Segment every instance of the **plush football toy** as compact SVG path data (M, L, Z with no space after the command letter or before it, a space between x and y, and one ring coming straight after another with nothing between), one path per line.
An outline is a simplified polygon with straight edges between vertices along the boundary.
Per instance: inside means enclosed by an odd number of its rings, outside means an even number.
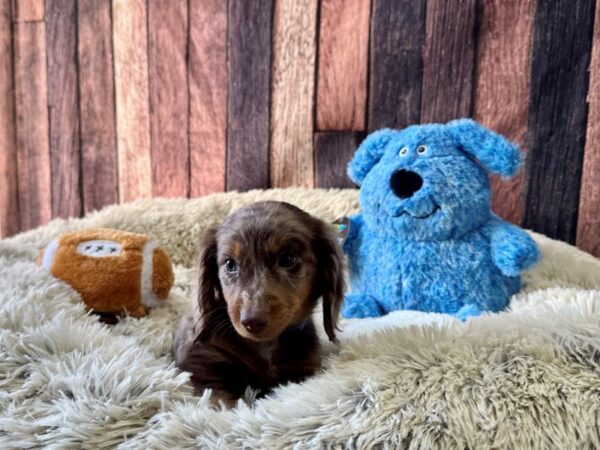
M134 317L141 317L147 314L147 309L158 306L166 299L173 284L174 278L171 261L167 253L147 236L110 229L92 229L63 234L48 244L40 253L38 262L45 269L50 270L54 276L66 282L79 292L84 302L95 312L113 314L126 313Z
M504 138L469 119L462 119L443 124L412 126L402 130L383 129L368 136L358 149L348 168L351 179L360 186L361 213L349 218L344 250L349 256L351 289L344 302L343 313L345 317L369 317L382 315L394 310L405 309L452 314L462 319L487 311L498 311L506 307L511 296L520 289L520 273L538 261L540 254L535 242L520 228L501 220L490 209L489 173L510 177L516 173L521 164L520 150Z

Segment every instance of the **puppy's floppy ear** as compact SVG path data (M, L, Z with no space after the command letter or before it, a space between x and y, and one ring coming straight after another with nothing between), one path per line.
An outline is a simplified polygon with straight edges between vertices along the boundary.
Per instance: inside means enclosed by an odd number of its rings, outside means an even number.
M516 174L522 163L521 153L517 145L512 143L502 136L480 125L476 122L470 119L459 119L449 122L447 125L455 140L465 152L477 159L480 163L488 172L501 175L506 178L510 177Z
M361 144L357 150L353 158L348 165L348 174L352 181L359 187L369 172L377 163L383 155L385 148L389 142L398 131L390 129L381 129L370 134Z
M198 305L203 315L205 316L216 309L219 305L219 301L221 294L221 285L218 277L216 229L210 229L205 234L202 239L200 244L199 265Z
M317 282L322 298L323 320L325 330L330 340L336 341L335 333L339 316L339 312L344 298L345 288L345 283L344 274L345 264L343 254L340 246L337 241L333 228L323 222L319 226L319 230L313 245L318 262Z

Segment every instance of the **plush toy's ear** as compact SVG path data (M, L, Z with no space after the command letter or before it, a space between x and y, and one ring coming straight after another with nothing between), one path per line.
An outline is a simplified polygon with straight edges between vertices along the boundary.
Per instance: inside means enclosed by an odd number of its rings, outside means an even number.
M449 122L447 125L457 142L465 152L475 157L488 172L501 175L504 177L510 177L516 174L522 163L521 154L517 145L510 142L502 136L480 125L476 122L470 119L460 119Z
M348 175L354 183L360 186L367 174L381 158L386 146L397 131L390 129L382 129L372 133L362 142L348 166Z

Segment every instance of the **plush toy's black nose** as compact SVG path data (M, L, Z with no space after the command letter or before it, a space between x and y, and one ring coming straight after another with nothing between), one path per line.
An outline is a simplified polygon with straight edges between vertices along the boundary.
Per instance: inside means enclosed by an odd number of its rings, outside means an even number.
M409 198L423 186L423 180L420 175L415 172L403 169L393 173L390 180L390 186L395 195L401 198Z

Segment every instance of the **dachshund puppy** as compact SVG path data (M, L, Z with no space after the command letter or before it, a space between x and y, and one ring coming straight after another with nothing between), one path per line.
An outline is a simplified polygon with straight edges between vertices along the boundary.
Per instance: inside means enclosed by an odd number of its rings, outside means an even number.
M230 406L243 395L247 386L260 390L262 396L278 384L300 381L314 373L320 366L320 345L311 316L319 298L322 298L324 328L330 340L334 341L338 315L345 289L343 256L332 227L290 204L270 201L255 203L240 209L226 219L219 229L208 231L201 242L198 297L197 303L183 317L175 336L174 351L176 366L192 374L191 381L197 394L208 388L212 388L215 404L220 399Z

